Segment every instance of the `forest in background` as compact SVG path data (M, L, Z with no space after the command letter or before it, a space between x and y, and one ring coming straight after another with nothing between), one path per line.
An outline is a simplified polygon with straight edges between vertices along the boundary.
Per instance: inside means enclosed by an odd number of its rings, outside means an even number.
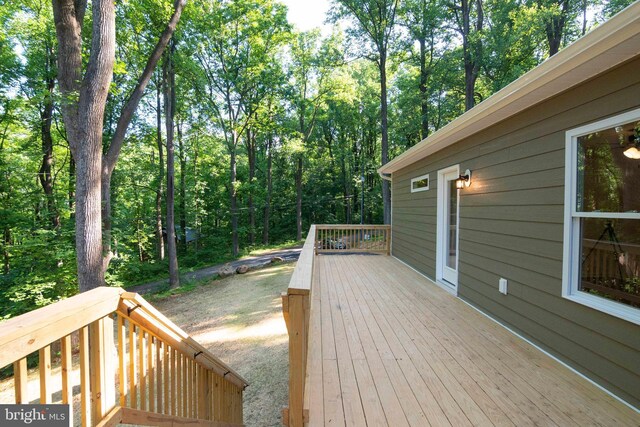
M228 260L251 248L299 240L311 223L381 223L388 219L388 190L375 171L382 164L429 135L630 4L631 0L334 0L327 21L334 24L332 32L323 36L319 30L298 33L287 20L287 7L273 0L198 1L122 0L115 7L115 61L105 101L101 137L105 165L112 166L103 200L102 229L105 283L123 287L167 275L170 257L184 270ZM77 170L64 108L72 103L59 72L58 41L52 3L48 0L0 1L0 320L78 293L76 222ZM92 40L91 1L80 31L83 39ZM90 63L91 42L82 44L82 63ZM146 68L149 79L145 86L139 85ZM158 53L157 64L148 65L153 53ZM164 36L167 48L156 50ZM166 34L173 19L176 32Z

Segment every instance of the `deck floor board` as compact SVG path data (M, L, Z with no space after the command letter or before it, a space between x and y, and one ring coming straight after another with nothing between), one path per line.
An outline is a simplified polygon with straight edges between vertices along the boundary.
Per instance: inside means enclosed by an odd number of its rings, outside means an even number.
M307 378L309 425L382 426L521 426L525 425L576 426L640 425L640 415L458 299L453 297L430 281L391 257L370 255L320 255L315 258L311 313L309 355Z

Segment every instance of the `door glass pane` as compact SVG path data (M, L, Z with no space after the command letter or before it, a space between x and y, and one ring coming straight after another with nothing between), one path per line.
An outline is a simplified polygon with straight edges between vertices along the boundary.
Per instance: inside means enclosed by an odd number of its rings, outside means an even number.
M455 184L455 180L450 180L448 183L448 189L447 193L448 201L448 228L446 266L452 269L456 270L457 242L457 190Z
M577 168L577 194L576 207L578 212L640 212L640 206L640 152L640 122L633 122L595 132L577 138L578 157Z

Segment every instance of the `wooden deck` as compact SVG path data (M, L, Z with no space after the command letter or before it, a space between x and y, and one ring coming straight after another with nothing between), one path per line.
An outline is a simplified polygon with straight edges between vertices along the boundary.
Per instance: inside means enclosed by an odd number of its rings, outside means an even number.
M640 426L640 414L625 406L582 378L393 258L379 255L318 255L315 260L310 321L308 365L305 399L309 425L384 426L469 426L474 425L527 426L531 425L552 426Z

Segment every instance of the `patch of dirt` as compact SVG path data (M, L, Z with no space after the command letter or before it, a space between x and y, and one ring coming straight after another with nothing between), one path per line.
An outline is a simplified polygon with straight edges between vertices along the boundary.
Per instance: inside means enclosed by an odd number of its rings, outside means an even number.
M282 315L281 293L286 291L295 264L282 264L219 280L214 280L187 293L152 300L152 304L200 343L244 377L251 384L244 392L244 421L247 426L282 426L281 411L288 401L288 335Z

